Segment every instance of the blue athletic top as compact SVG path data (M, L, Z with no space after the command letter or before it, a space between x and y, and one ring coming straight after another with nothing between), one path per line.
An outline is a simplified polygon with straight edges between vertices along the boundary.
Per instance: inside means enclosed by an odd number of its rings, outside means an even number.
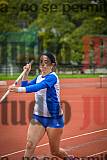
M34 108L34 114L37 115L47 117L58 117L63 114L60 103L60 92L59 81L58 77L55 72L52 72L45 76L40 75L38 76L33 80L29 82L27 81L22 81L22 82L21 86L26 88L26 92L28 93L35 92L35 100L36 102Z

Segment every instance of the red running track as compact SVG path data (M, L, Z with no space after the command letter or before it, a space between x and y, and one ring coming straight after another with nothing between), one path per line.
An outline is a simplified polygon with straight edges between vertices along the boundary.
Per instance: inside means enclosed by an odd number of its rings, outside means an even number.
M61 82L61 101L65 116L65 125L64 130L61 141L61 147L65 149L69 154L73 154L78 157L86 157L83 159L88 159L88 156L94 156L98 159L107 159L107 101L107 90L106 86L107 84L105 80L104 84L104 88L100 88L100 84L99 79L62 79ZM6 101L0 105L0 155L2 160L4 156L7 156L9 160L22 160L23 155L26 142L26 137L27 129L29 122L32 110L34 95L32 94L23 94L10 93ZM48 142L47 136L46 134L39 144L35 152L35 156L42 157L48 156L51 157ZM1 94L6 86L0 86L0 93ZM9 84L12 82L8 82Z

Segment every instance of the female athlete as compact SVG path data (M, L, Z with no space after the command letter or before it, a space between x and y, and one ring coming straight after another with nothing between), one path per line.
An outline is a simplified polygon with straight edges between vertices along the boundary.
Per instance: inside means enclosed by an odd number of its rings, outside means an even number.
M28 130L27 137L27 141L25 153L24 157L26 158L27 157L31 158L33 155L36 147L45 133L46 131L49 141L49 143L51 154L58 157L62 159L70 158L71 159L65 151L61 148L60 147L60 141L63 130L64 125L64 121L63 114L60 103L60 90L59 81L58 77L54 71L54 70L56 66L56 62L55 58L52 54L48 53L47 54L43 53L40 57L40 63L39 67L40 71L40 75L36 77L36 78L29 82L28 81L28 75L31 69L31 66L32 65L28 64L23 68L28 70L27 71L23 77L21 84L21 87L17 87L11 86L9 87L10 91L19 92L23 92L30 93L34 92L35 94L35 103L34 110L30 124Z

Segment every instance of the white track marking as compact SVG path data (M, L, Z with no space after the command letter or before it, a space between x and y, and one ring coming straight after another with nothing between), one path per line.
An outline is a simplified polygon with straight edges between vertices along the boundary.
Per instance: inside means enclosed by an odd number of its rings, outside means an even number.
M99 142L107 141L107 137L103 137L105 138L100 138L96 140L91 141L81 144L71 147L66 148L65 151L70 151L80 148L84 147L91 144L91 145Z
M86 156L88 157L95 156L100 154L105 153L107 152L107 150L93 154Z
M0 86L6 86L7 84L7 82L5 81L0 81Z
M65 141L71 139L80 137L89 135L101 132L106 131L107 131L107 129L103 129L95 131L82 134L70 137L63 139L61 139L61 141ZM7 154L6 154L2 156L1 157L1 158L9 156L20 153L25 151L26 150L21 150L19 151L14 152ZM38 146L37 147L37 148L49 145L49 143L44 143L46 144L42 144Z
M70 140L68 139L78 138L79 137L88 135L101 132L106 131L107 131L107 129L104 129L95 131L87 133L86 133L79 135L71 137L66 138L61 140L61 141Z
M17 151L12 153L6 154L2 156L0 156L0 158L6 157L16 154L26 151L24 150L19 150L21 151Z
M26 150L21 150L19 151L18 151L8 154L1 156L1 158L9 156L20 153L25 151ZM50 143L44 143L46 144L42 144L38 146L37 147L37 148L45 146L49 144Z

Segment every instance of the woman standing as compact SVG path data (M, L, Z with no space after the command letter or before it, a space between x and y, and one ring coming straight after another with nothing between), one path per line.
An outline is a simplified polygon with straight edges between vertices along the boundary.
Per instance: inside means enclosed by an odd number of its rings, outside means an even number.
M59 81L58 77L54 71L54 70L56 66L56 62L55 57L51 54L47 54L43 53L40 57L39 68L41 72L39 76L38 76L33 80L29 82L28 81L28 75L31 69L31 66L32 65L28 64L23 68L28 70L24 76L23 75L22 83L21 87L15 87L11 86L9 87L10 91L31 93L35 91L35 103L34 110L30 124L28 129L27 140L26 148L24 157L32 157L34 153L36 147L45 133L46 131L49 141L49 143L51 154L58 157L62 159L67 158L69 158L68 154L62 149L60 147L60 141L63 130L64 125L63 114L60 103L60 92Z

